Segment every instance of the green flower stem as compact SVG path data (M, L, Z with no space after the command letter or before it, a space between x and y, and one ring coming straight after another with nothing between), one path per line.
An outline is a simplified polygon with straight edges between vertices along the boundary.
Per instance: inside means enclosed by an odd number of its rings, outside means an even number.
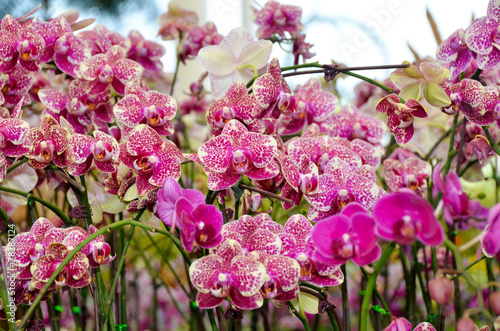
M332 327L334 331L339 331L339 326L335 318L333 311L330 309L326 311L329 317L331 324Z
M7 173L9 173L15 169L28 161L28 159L26 158L24 158L22 159L16 163L8 167L10 168L7 169Z
M213 311L212 309L208 309L207 312L207 313L209 317L210 322L212 330L212 331L216 331L218 330L217 327L214 316Z
M341 271L344 275L344 282L342 282L341 287L342 304L343 320L343 328L346 330L350 330L350 309L348 295L348 290L346 266L345 263L341 265Z
M434 277L436 277L438 270L437 260L436 253L436 249L435 247L431 247L431 251L432 265Z
M178 284L181 288L183 291L188 297L189 298L190 296L186 289L183 285L181 280L176 271L172 266L168 260L164 255L164 254L158 245L154 240L152 236L148 233L150 232L145 231L146 234L150 240L152 244L156 249L160 256L172 273Z
M300 320L303 325L305 330L308 331L310 331L310 329L307 321L296 309L290 301L287 302L291 312Z
M377 82L374 80L364 76L348 71L344 71L343 74L351 76L367 82L382 89L391 94L395 94L396 93L392 90L393 89L382 84ZM405 103L404 99L400 101L403 103Z
M104 234L114 229L129 225L145 229L152 232L159 233L168 237L179 247L181 245L178 239L173 236L170 232L154 227L150 225L135 221L130 219L126 219L118 222L107 225L88 237L74 248L59 265L53 273L30 307L26 312L17 330L22 330L40 302L42 298L56 278L69 261L87 244L99 236Z
M389 307L384 299L375 286L374 291L374 292L378 300L379 300L383 307L386 312L386 314L391 320L392 318L392 314ZM368 282L370 276L367 273L361 266L360 269L362 271L363 275Z
M177 54L176 65L173 78L172 83L170 90L170 96L173 96L174 88L177 78L180 65L181 62L179 54L178 56ZM179 43L181 40L181 33L179 36Z
M489 131L489 126L484 126L482 127L484 131L486 136L489 143L493 149L497 154L498 155L500 155L500 149L496 144L491 136L490 132Z
M82 317L81 310L75 297L73 291L74 291L71 287L69 290L69 296L71 308L71 310L75 323L76 327L76 331L83 331L82 324L81 326L81 321Z
M38 202L54 212L57 216L61 218L65 225L70 226L74 225L74 224L57 206L29 193L14 189L0 186L0 191L8 192L14 194L15 194L26 197L29 200L33 200Z
M422 272L420 263L418 261L417 249L416 244L412 245L412 249L414 258L414 262L415 270L419 283L424 301L428 317L433 314L433 311L431 299L424 282L422 276Z
M474 288L476 292L477 300L478 307L486 318L490 321L492 318L491 314L484 307L484 303L482 289L480 285L475 281L468 271L463 267L463 263L461 255L458 248L452 241L445 237L445 245L452 253L455 259L457 266L457 270L459 270L462 277L468 282L470 286Z
M458 125L458 121L459 113L457 113L454 117L453 125L451 129L450 138L447 161L445 165L444 171L444 175L443 176L447 175L450 169L451 163L456 153L454 149L454 143L456 130ZM440 199L435 199L438 200Z
M388 246L386 246L380 258L374 268L374 271L372 275L370 275L364 295L362 303L361 315L360 324L360 331L367 331L368 314L370 301L372 294L376 284L376 280L383 266L386 262L388 258L389 258L395 247L395 242L391 242Z
M302 68L323 68L323 65L320 64L319 61L316 61L316 62L301 64L283 67L281 69L282 72L286 71L299 69Z
M105 308L103 320L103 324L105 324L110 311L111 310L112 302L118 283L118 281L121 275L121 271L125 264L125 260L128 248L133 235L135 228L134 224L130 228L127 240L125 242L123 247L122 245L122 250L119 262L118 262L116 271L115 272L115 276L111 285L105 304L106 304ZM135 220L138 221L146 209L142 209L136 216Z
M7 306L9 303L9 297L7 291L9 287L9 283L7 274L8 268L6 264L6 262L4 258L4 254L0 254L0 264L2 268L3 278L4 283L5 287L1 286L0 287L0 297L2 301L6 315L9 328L9 330L14 330L16 329L16 325L15 323L11 321L11 317L10 316L7 312ZM0 239L0 253L2 250L2 243Z
M432 155L435 150L443 140L444 140L450 135L452 128L451 128L446 131L441 136L434 144L425 156L423 160L428 161ZM457 126L459 126L463 124L465 120L466 119L463 119L457 123Z

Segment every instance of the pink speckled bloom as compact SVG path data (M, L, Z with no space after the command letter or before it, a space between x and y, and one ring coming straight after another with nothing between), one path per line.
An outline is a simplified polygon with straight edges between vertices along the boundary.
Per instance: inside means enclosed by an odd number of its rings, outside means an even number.
M465 42L465 32L463 29L459 29L440 44L436 53L436 57L441 63L450 65L450 79L453 79L459 76L467 67L473 59L473 52L470 50Z
M82 175L88 172L92 164L103 173L111 173L115 172L119 163L118 157L119 155L119 145L115 138L107 134L100 131L94 131L93 133L94 137L89 135L75 134L70 137L70 147L72 148L75 158L74 163L69 166L69 172L76 176Z
M195 58L198 54L201 48L212 45L219 45L224 37L224 36L218 33L216 25L212 22L208 22L201 26L197 26L191 29L183 39L180 46L181 50L179 54L181 61L185 62L186 59L191 59Z
M417 239L426 245L433 246L438 246L442 244L444 240L444 231L442 226L434 215L433 207L428 202L411 190L405 189L400 191L386 195L377 201L373 208L373 213L376 223L376 232L379 237L383 239L396 242L400 245L408 245L412 243Z
M80 64L80 73L83 79L92 82L90 88L89 94L98 94L107 90L110 84L117 93L123 95L125 92L125 84L135 81L142 75L143 68L140 64L132 60L125 58L125 53L122 47L115 45L110 48L105 54L97 54L86 60Z
M389 187L389 191L397 191L398 189L406 187L411 189L418 193L423 193L427 188L426 178L432 174L432 169L431 165L415 156L408 158L402 162L395 159L386 159L383 164L383 172L385 176L386 182Z
M402 104L398 96L393 94L391 94L378 101L376 106L376 110L383 113L387 113L388 121L387 125L389 130L394 136L398 144L404 144L410 141L413 135L414 131L413 125L414 117L418 117L422 118L427 117L426 109L416 101L412 99L407 100L405 104Z
M299 6L283 5L276 1L269 1L259 10L253 7L252 8L255 18L255 22L258 27L256 34L258 38L262 38L263 39L271 37L273 34L277 34L282 37L285 37L285 32L289 32L291 35L296 36L302 31L304 27L301 22L301 18L302 10Z
M139 124L145 124L154 129L158 134L163 136L172 134L174 130L171 121L175 116L177 108L177 103L171 96L160 93L156 91L148 91L133 83L128 83L125 89L125 96L119 101L115 105L113 109L115 115L117 119L125 124L129 131Z
M198 156L202 163L205 171L208 175L208 180L207 184L210 189L215 191L225 189L235 185L243 173L251 179L260 180L272 178L279 173L279 168L277 164L273 159L277 149L277 141L273 138L259 133L249 132L243 124L236 120L231 120L226 125L220 135L203 144L198 151Z
M133 129L130 133L129 140L120 144L120 152L119 159L128 167L137 171L137 186L138 192L141 196L154 189L162 185L164 181L167 177L171 177L176 180L180 178L180 163L183 159L182 154L178 147L169 141L163 141L160 135L150 127L144 124L140 124Z
M196 299L198 306L203 309L207 309L215 307L221 304L228 295L231 300L231 303L239 309L246 310L255 309L261 307L263 303L263 298L260 290L266 280L266 268L262 263L252 258L243 255L243 250L237 241L230 239L226 239L218 249L216 254L205 256L193 262L189 269L189 276L193 285L199 292Z

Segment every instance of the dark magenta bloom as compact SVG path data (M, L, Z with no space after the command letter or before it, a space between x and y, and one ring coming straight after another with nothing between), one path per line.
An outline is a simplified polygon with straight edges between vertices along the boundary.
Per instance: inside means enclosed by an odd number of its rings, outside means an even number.
M344 208L341 214L328 217L322 220L316 224L312 232L312 240L316 248L313 255L314 259L328 265L334 264L335 265L342 264L351 259L358 265L362 266L371 263L380 257L381 251L380 247L377 243L377 238L374 232L375 223L374 218L367 214L364 208L359 203L351 203Z
M444 231L442 226L435 217L433 208L428 202L411 190L402 189L402 190L385 196L376 202L373 208L373 214L376 224L376 232L379 237L383 239L396 242L401 245L407 245L412 243L417 239L426 245L434 246L438 246L442 244L444 240Z
M488 224L484 232L484 236L482 240L482 249L484 254L489 257L495 257L500 261L500 241L497 239L500 238L500 204L496 204L489 212L487 220Z

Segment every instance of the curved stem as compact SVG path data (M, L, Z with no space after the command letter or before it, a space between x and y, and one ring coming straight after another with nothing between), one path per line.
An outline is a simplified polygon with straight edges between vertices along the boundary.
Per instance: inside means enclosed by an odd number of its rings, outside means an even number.
M210 321L211 327L213 331L217 331L218 330L217 327L214 316L213 311L212 309L208 309L207 312Z
M300 320L303 325L305 330L308 331L310 331L310 329L307 321L296 309L290 301L287 302L291 312Z
M139 222L128 219L119 222L113 223L102 228L86 238L86 239L76 246L63 260L56 269L48 280L43 288L37 296L30 307L26 312L17 330L22 330L40 302L42 298L56 278L69 261L88 243L99 236L104 234L113 229L119 228L127 225L131 225L145 229L152 232L159 233L168 237L180 247L180 243L178 239L173 236L170 232Z
M240 187L247 190L252 191L259 193L264 196L273 198L289 204L293 204L294 203L293 200L285 198L282 197L278 195L249 185L243 184L239 184Z
M367 331L367 323L369 306L371 297L376 284L377 277L386 261L394 250L396 243L392 241L384 250L380 258L375 266L373 274L370 277L363 297L361 313L360 328L361 331Z
M497 154L498 155L500 155L500 150L498 146L496 144L491 136L489 131L489 127L488 126L484 126L482 127L484 131L489 143L493 149Z
M7 169L7 173L9 173L21 165L27 162L28 160L29 159L26 158L22 159L16 163L8 167L10 168Z
M74 224L73 223L57 206L56 206L34 195L18 190L10 188L0 186L0 191L8 192L26 197L29 200L33 200L38 202L53 211L57 216L61 218L64 223L69 226Z
M374 292L376 296L382 305L387 315L391 320L392 318L392 314L388 305L380 293L376 288L374 288ZM367 273L361 266L360 268L366 280L370 279L369 278L369 276Z

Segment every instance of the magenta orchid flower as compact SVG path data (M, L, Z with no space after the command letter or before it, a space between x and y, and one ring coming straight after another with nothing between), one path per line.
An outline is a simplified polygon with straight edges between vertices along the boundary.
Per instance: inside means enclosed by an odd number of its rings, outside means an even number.
M384 329L384 331L411 331L412 329L412 325L408 320L404 318L400 318L392 317L391 324L390 322L389 326Z
M423 322L419 324L412 330L415 331L436 331L436 330L433 325L429 322Z
M225 36L218 33L216 25L212 22L208 22L201 26L197 26L191 29L183 39L180 46L181 50L179 54L181 61L185 64L186 59L191 59L195 58L198 54L201 48L212 45L219 45Z
M300 32L304 29L301 19L302 9L298 6L285 5L281 4L277 1L269 1L259 10L253 7L252 8L258 28L256 33L257 37L263 39L271 37L274 33L285 38L285 32L287 32L294 36L298 36Z
M494 257L500 261L500 241L498 240L500 233L500 203L490 209L487 220L487 225L484 231L484 235L482 239L481 244L482 250L485 255L489 257Z
M477 64L480 69L488 69L493 67L500 62L500 51L496 46L498 38L498 30L500 18L499 10L500 6L496 1L490 0L488 6L487 15L477 19L465 30L465 41L470 50L477 54L476 57Z
M450 36L440 44L436 53L436 57L441 63L450 65L450 79L454 79L460 75L467 67L471 62L473 58L473 52L470 50L465 41L465 31L462 29L458 29Z
M288 301L297 297L299 293L299 289L298 282L300 278L300 266L296 260L287 256L279 255L269 255L259 251L255 251L248 255L251 257L255 256L256 259L264 264L266 271L265 281L260 291L264 299L272 299L273 301Z
M35 283L35 288L42 289L53 273L70 251L63 243L53 242L48 245L45 251L45 255L32 264L31 271L33 278L32 282ZM87 286L92 279L88 270L89 266L88 258L82 253L78 251L70 260L56 278L51 287L63 287L67 286L75 288L81 288Z
M253 95L248 95L248 90L243 82L236 82L229 88L224 97L223 97L210 106L206 113L206 118L211 130L212 137L220 135L225 125L232 119L236 119L243 123L250 131L262 133L265 128L263 122L255 117L262 111L262 109Z
M320 194L305 196L306 200L311 204L308 215L311 220L316 221L335 214L342 210L346 205L352 202L359 202L365 209L370 210L374 203L385 193L383 189L378 186L375 181L376 180L373 168L369 166L353 167L338 157L334 157L326 164L325 171L319 178L319 188Z
M319 286L336 286L340 284L344 281L344 276L340 269L340 265L327 265L314 259L313 255L316 248L312 240L312 233L313 227L310 221L304 215L294 215L287 220L283 230L279 233L282 243L282 248L281 255L288 256L295 259L299 263L300 269L300 280L309 282Z
M376 222L376 233L381 238L390 241L394 241L401 245L408 245L412 243L417 239L426 245L433 246L440 246L444 241L444 231L442 226L436 218L433 208L428 202L411 190L404 189L397 192L389 194L383 197L376 202L373 208L373 216Z
M97 238L93 239L90 243L85 246L89 246L87 257L89 261L90 268L96 268L101 265L108 264L116 258L116 254L112 256L111 254L111 248L109 244L104 241L104 237L100 234ZM89 229L89 234L91 235L98 231L96 227L90 224Z
M113 111L117 119L125 124L129 131L139 124L146 124L155 130L158 134L163 136L172 134L174 130L171 121L175 116L177 105L176 101L170 96L154 91L147 91L139 86L129 82L125 88L125 96L115 104Z
M19 157L29 152L30 149L28 145L27 138L30 131L29 124L23 120L15 118L0 119L0 151L7 156L12 157Z
M26 155L29 160L31 166L35 168L44 168L52 162L59 167L63 168L71 164L74 160L74 156L69 142L70 134L66 128L61 127L57 121L51 115L43 115L40 127L31 128L31 129L26 140L30 147L30 151Z
M127 58L136 62L143 66L146 71L159 72L163 69L163 65L161 59L164 55L166 51L163 46L155 42L145 39L139 31L135 30L131 30L128 35L131 42L131 46L127 53Z
M246 30L242 28L235 28L221 41L220 45L214 45L203 47L198 54L201 63L209 73L212 95L216 99L220 98L235 81L247 81L251 79L254 73L250 66L254 67L258 70L264 69L267 63L272 50L272 43L267 40L263 40L255 41L252 35Z
M413 123L414 117L418 117L422 118L427 117L426 109L416 101L412 99L407 100L405 104L402 104L398 96L393 94L391 94L378 101L376 106L376 110L383 113L387 113L388 121L387 125L389 130L394 136L398 144L404 144L410 141L414 132Z
M138 171L137 180L137 187L139 195L143 195L157 187L161 186L167 177L171 177L177 180L180 178L180 163L183 159L182 154L178 147L169 141L163 141L160 135L152 128L144 124L139 124L130 133L129 140L120 144L120 152L119 159L130 168Z
M61 34L54 44L54 61L59 69L65 73L75 78L80 78L80 64L91 57L91 51L85 42L73 34L70 24L63 18L61 18L57 21L59 33Z
M457 222L460 229L465 229L472 225L482 229L485 225L484 221L488 214L488 208L482 206L482 204L476 199L471 200L463 190L459 176L453 172L449 172L446 176L446 181L443 181L440 174L440 163L435 168L433 174L433 181L436 188L438 190L443 194L444 212L444 219L449 224Z
M396 159L392 159L390 158L385 160L383 166L383 173L390 191L396 191L401 188L409 188L420 194L424 192L427 188L427 183L426 178L432 175L432 168L430 164L416 157L412 152L413 157L408 158L402 162Z
M377 238L374 233L375 223L374 218L367 214L362 205L355 203L351 203L342 210L341 214L328 217L322 220L314 226L312 233L312 240L316 248L313 255L314 259L328 265L337 265L342 264L351 259L355 263L361 266L369 264L378 259L381 254L381 249L377 242Z
M125 58L125 54L123 48L115 45L108 50L105 54L97 54L86 60L80 64L80 72L83 79L92 82L89 94L98 94L107 90L111 85L116 92L122 95L125 93L125 84L135 81L142 75L143 68L140 64L132 60Z
M323 122L319 123L322 131L326 130L326 133L330 136L344 138L351 141L355 139L360 139L375 145L378 145L386 134L387 128L385 124L380 120L368 115L360 113L357 107L353 105L347 105L342 107L339 113L334 114Z
M175 205L175 212L179 220L179 226L181 229L181 239L184 249L189 252L193 249L194 241L199 246L205 248L213 248L217 246L222 242L223 238L221 234L223 223L222 213L213 205L199 204L193 206L189 200L181 196L177 201Z
M198 306L203 309L209 309L220 305L228 295L232 304L239 309L246 310L259 308L263 303L263 298L260 290L266 280L266 268L262 263L252 258L243 255L243 250L237 241L230 239L226 239L218 249L216 254L205 256L193 262L189 269L189 276L193 285L199 292L196 299Z
M256 79L255 80L252 86L256 100L263 110L261 114L255 114L259 118L270 116L274 118L278 118L280 113L292 113L295 105L295 99L291 94L291 90L281 74L281 68L278 59L274 58L269 64L266 73Z
M74 163L69 166L69 171L72 175L79 176L87 173L93 163L96 168L105 173L112 173L116 171L119 163L119 145L115 138L105 133L98 131L93 132L94 137L89 135L77 134L72 135L69 143L75 157Z
M34 79L34 74L26 70L20 65L16 65L9 73L5 82L4 83L1 91L3 95L4 99L4 107L11 108L15 107L18 103L22 101L22 105L28 105L31 101L29 91L33 83Z
M45 39L34 29L25 28L26 25L22 25L15 19L7 13L1 21L1 32L2 40L7 43L2 49L2 63L0 67L0 71L7 72L15 66L17 62L25 69L32 72L39 71L41 64L41 59L45 50Z
M198 151L198 156L202 163L205 171L208 175L208 180L207 184L210 190L221 190L232 186L237 183L243 173L250 179L260 180L272 178L279 173L279 167L273 159L277 149L277 143L274 138L259 133L249 132L243 124L236 120L231 120L226 125L220 135L203 144Z

